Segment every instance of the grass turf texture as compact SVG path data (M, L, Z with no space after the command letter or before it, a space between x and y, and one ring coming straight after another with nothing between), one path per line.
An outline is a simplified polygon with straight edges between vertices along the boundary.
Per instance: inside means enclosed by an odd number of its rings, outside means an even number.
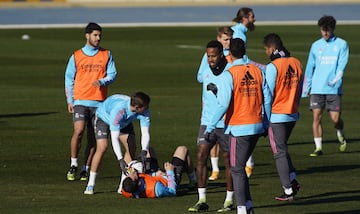
M0 30L0 43L2 47L0 69L1 73L0 86L1 91L0 120L0 213L187 213L187 209L198 200L197 191L185 192L185 187L181 185L180 196L174 198L152 199L126 199L116 193L120 171L111 148L107 152L97 179L96 194L92 196L82 195L87 182L75 181L70 183L66 179L70 152L69 143L72 130L71 115L67 113L64 92L64 72L67 60L72 51L83 46L85 41L82 29L30 29L25 30ZM151 146L155 147L161 163L170 159L173 151L177 145L188 145L195 163L196 153L196 142L201 106L201 86L196 81L196 73L207 42L215 37L215 27L180 27L152 28L104 28L102 46L111 50L115 58L118 71L117 80L111 85L109 94L118 93L128 94L141 89L151 95L152 126L151 131ZM324 117L323 156L314 158L309 156L313 149L311 126L311 115L308 109L308 99L303 99L301 105L301 119L297 124L289 141L289 149L298 174L298 179L302 186L296 201L291 203L274 201L274 197L281 194L282 190L267 139L261 138L255 150L255 171L250 180L253 202L256 213L359 213L360 187L359 181L360 137L358 121L360 99L358 90L360 59L359 26L337 26L336 34L348 41L351 53L345 77L343 104L344 108L343 117L349 144L346 153L339 153L335 130L330 123L328 113ZM295 57L299 58L305 68L307 56L311 43L321 36L317 26L258 26L255 32L249 33L248 55L254 60L263 63L268 63L262 44L262 38L267 33L276 32L282 37L285 45ZM222 206L225 196L224 169L219 181L209 182L207 200L213 213ZM26 41L20 40L23 33L29 34L31 39ZM84 145L80 153L80 166L83 162ZM188 183L185 175L182 183ZM222 158L219 165L223 168Z

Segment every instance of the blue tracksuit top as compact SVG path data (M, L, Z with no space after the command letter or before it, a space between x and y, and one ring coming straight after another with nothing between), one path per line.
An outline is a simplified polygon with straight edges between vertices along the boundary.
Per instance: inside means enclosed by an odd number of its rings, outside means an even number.
M335 94L342 95L343 75L348 61L349 53L349 49L346 41L338 37L334 36L327 41L322 38L316 41L312 44L308 58L307 64L305 72L303 89L302 96L305 97L310 94Z
M236 24L231 27L234 32L233 34L233 38L238 38L242 39L245 43L245 44L247 43L247 39L246 34L248 30L248 28L241 23L238 23Z
M74 105L81 105L89 107L97 107L100 102L99 101L91 100L74 100L73 95L74 83L76 75L76 67L74 58L74 54L72 54L69 59L66 69L65 74L65 88L67 99L67 103L71 103ZM106 77L100 80L101 85L104 86L108 85L114 81L116 76L117 72L113 58L111 53L109 50L109 57L107 67L107 73ZM95 48L85 45L82 49L82 50L86 55L90 56L94 56L99 51L99 47Z
M213 91L207 89L208 85L211 83L215 85L217 89L217 94L220 92L218 91L227 90L224 88L229 87L226 83L225 79L232 78L230 74L226 71L230 66L229 62L222 73L218 75L214 75L208 63L207 59L207 55L205 53L197 75L197 79L199 83L202 83L202 106L201 121L201 125L208 126L213 116L216 109L224 103L224 97L220 97L217 95L215 95ZM224 121L222 117L215 125L216 128L224 128Z
M116 94L109 96L104 102L100 103L96 111L96 116L102 119L105 123L109 125L111 131L118 131L123 128L130 124L133 120L138 119L141 127L150 127L150 112L148 108L144 113L140 114L131 111L130 106L130 97L125 95Z

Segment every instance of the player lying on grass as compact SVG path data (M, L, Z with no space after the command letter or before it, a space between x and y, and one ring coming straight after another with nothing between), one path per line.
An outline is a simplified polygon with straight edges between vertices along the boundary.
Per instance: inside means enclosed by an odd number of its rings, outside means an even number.
M196 188L196 174L187 147L183 146L178 146L173 155L171 163L166 161L164 164L165 171L160 170L155 154L152 149L148 154L148 157L144 167L141 162L130 163L127 169L128 176L123 180L122 196L130 198L155 198L176 196L178 185L180 184L183 172L187 173L190 182L188 188Z

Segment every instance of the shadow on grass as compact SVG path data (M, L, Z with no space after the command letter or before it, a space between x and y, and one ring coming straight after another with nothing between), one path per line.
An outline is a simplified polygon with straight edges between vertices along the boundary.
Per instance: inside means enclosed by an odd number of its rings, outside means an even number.
M358 169L359 167L358 163L353 165L343 165L327 166L315 167L311 167L305 170L297 170L297 174L301 175L308 174L323 172L343 171Z
M314 143L313 141L297 142L291 142L291 140L288 144L289 148L291 146L303 145L307 145L309 144L313 145ZM336 139L332 140L326 140L322 141L324 145L325 144L339 144L338 140ZM349 143L356 142L360 141L360 138L346 138L348 144ZM257 147L268 147L271 145L269 144L261 144L259 145L258 143Z
M38 113L25 113L9 114L0 114L0 119L3 118L9 118L26 117L39 116L46 115L55 114L60 112L40 112Z
M264 208L279 207L283 207L295 205L304 205L325 204L341 202L351 202L351 201L355 202L360 201L360 190L355 190L351 191L328 192L320 194L304 197L297 197L295 201L289 202L279 202L276 204L267 205L261 206L257 206L254 208ZM330 211L322 212L307 212L310 214L321 214L328 213L326 214L337 213L343 213L347 214L354 213L359 213L359 210L344 210L340 212L341 211L328 212Z

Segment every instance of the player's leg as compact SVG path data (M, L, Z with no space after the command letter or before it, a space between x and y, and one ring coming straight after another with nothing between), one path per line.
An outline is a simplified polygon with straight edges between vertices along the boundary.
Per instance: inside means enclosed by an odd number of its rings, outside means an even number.
M120 140L124 147L125 151L124 156L124 160L128 163L132 162L131 161L136 159L136 150L137 146L136 143L135 132L132 123L120 130Z
M96 120L95 118L95 128L96 146L96 150L94 155L92 159L90 173L87 186L84 192L84 194L94 194L94 189L96 177L102 161L102 159L105 153L108 148L108 137L109 129L108 125L101 120L101 119L97 118Z
M78 156L81 146L82 137L84 132L85 126L85 119L84 112L86 107L76 105L78 106L74 106L73 121L73 135L72 135L70 145L71 149L71 153L70 168L67 174L67 180L71 181L75 180L75 177L78 166Z
M192 161L188 150L186 146L178 146L175 151L171 162L174 165L175 169L175 176L177 184L179 185L181 181L182 175L184 171L186 172L189 178L189 182L190 182L188 187L191 189L195 188L196 182L196 176Z
M211 176L207 179L214 181L212 180L217 180L219 177L219 163L218 165L219 157L219 144L215 144L211 150L210 153L210 160L212 171Z
M197 168L196 172L197 176L197 183L199 200L196 204L188 209L189 212L194 212L205 211L209 208L206 202L206 188L208 173L207 165L207 161L209 157L210 149L212 148L213 144L211 144L205 140L204 131L205 133L206 126L201 125L199 130L197 142Z
M294 126L296 122L290 122L286 123L270 123L269 133L269 137L270 143L275 161L277 170L284 193L284 194L274 199L283 201L288 200L293 200L296 193L293 189L290 179L290 169L289 162L292 162L289 159L287 141Z
M96 146L96 141L94 128L94 124L96 108L94 107L89 107L88 110L88 116L86 120L87 134L87 143L84 154L84 164L81 171L80 176L80 180L86 181L88 178L88 172L90 168L93 155L94 155Z
M252 206L252 201L250 191L249 180L246 174L245 169L246 162L253 151L257 143L258 139L260 135L253 135L249 136L245 136L239 137L230 136L230 158L231 172L233 180L234 190L235 199L238 213L245 213L253 209Z
M136 145L135 132L132 123L129 124L129 125L120 130L120 140L125 150L124 157L125 162L128 164L132 161L136 159L136 155L135 157L136 151ZM121 194L122 188L122 183L126 176L123 172L119 183L119 187L117 191L120 195Z
M346 149L346 140L344 132L344 123L342 119L341 118L342 105L341 104L341 96L337 95L327 95L326 98L326 107L330 114L330 117L334 125L334 127L337 131L337 137L340 144L339 150L343 153Z
M230 166L230 142L229 135L225 134L224 133L224 129L216 129L216 131L218 142L222 155L225 168L226 180L226 187L227 185L226 192L226 196L223 205L218 211L219 212L224 212L228 211L233 210L235 209L233 200L234 194L233 183Z
M323 154L322 149L322 118L323 112L325 105L325 95L311 95L310 98L310 108L312 111L313 117L312 128L315 146L315 151L309 155L315 157Z

